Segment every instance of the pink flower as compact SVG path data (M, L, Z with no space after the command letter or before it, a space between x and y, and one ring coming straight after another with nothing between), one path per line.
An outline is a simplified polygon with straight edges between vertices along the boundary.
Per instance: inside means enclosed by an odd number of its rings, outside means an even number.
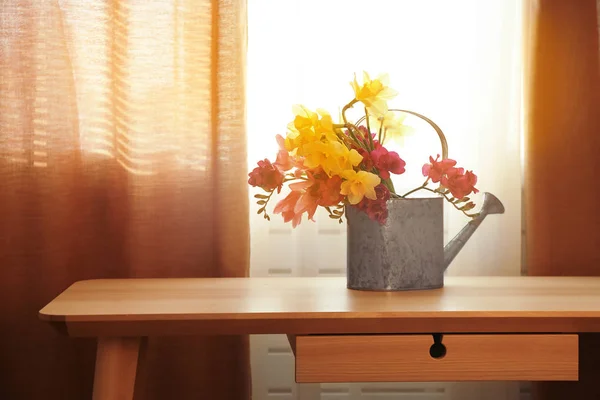
M389 152L384 146L380 146L371 152L371 158L373 159L374 165L379 171L379 175L384 179L390 179L390 172L396 174L401 174L405 172L405 166L406 164L404 160L402 160L396 152Z
M456 165L456 161L451 159L446 159L439 161L437 161L439 157L439 153L435 160L430 156L429 156L430 164L423 165L422 170L423 175L430 178L434 183L440 182L444 174L450 169Z
M276 135L276 140L278 144L279 150L277 154L276 162L273 164L283 172L291 170L294 167L301 168L302 161L298 162L291 157L290 157L289 153L285 147L285 140L282 135Z
M442 177L441 184L451 191L452 196L458 199L462 199L472 193L478 193L479 191L474 186L477 182L477 176L471 171L464 172L464 168L452 168L447 171L445 176Z
M280 169L271 163L268 159L263 159L265 160L257 162L258 166L249 173L249 178L248 183L252 186L261 188L266 191L270 192L277 188L277 192L280 192L283 184L284 176Z
M282 135L278 134L276 136L276 140L278 144L279 150L286 150L285 143L285 139Z
M292 160L287 150L279 150L278 154L277 155L276 162L273 164L281 171L287 171L293 168L294 165Z

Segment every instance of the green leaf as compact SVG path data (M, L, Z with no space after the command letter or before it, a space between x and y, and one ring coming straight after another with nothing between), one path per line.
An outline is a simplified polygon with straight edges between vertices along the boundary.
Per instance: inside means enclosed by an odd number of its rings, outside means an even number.
M260 214L264 212L265 210L264 206L263 208L260 208L257 212L257 214Z
M257 194L253 196L256 198L261 199L268 199L269 197L269 196L261 194Z
M260 205L264 205L268 202L265 200L260 200L256 202L258 203L256 204Z
M330 215L328 216L332 219L338 219L339 217L335 215Z

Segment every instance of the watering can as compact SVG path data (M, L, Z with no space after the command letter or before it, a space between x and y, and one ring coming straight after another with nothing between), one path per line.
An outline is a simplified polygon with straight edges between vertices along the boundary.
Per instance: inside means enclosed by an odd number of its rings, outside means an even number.
M391 198L387 201L388 217L384 225L370 219L366 213L353 206L347 206L345 212L348 226L347 233L347 285L348 289L383 291L434 289L443 287L445 271L472 235L488 215L505 213L504 206L497 197L486 191L483 196L483 203L478 214L468 222L458 234L444 246L443 210L444 198L440 197L416 198ZM425 120L432 125L438 134L442 145L443 158L447 158L447 145L445 137L437 125L426 117L408 110L395 110L412 114Z

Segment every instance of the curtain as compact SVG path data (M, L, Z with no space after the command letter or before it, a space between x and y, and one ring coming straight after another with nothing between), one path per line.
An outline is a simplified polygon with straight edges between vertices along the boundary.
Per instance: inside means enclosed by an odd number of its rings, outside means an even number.
M246 12L244 0L3 0L0 12L0 304L3 318L0 333L0 399L90 399L95 345L91 340L66 338L38 320L37 311L76 280L99 278L236 277L248 275L249 242L244 95L245 76ZM145 365L138 380L138 399L242 399L250 396L248 341L246 337L179 337L175 338L150 338Z
M525 161L525 217L527 237L526 259L529 275L600 276L600 207L600 186L597 181L597 172L600 168L600 58L598 14L598 2L594 0L538 0L531 3L531 12L535 22L531 39L527 113L528 125L524 157ZM543 400L572 398L583 399L600 398L600 389L597 379L600 368L600 337L596 334L580 336L580 382L538 384L534 386L536 399Z

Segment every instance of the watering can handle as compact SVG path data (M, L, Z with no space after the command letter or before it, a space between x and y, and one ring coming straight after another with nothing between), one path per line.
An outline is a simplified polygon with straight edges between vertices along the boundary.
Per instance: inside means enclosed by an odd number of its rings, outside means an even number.
M427 117L423 115L413 111L400 109L391 109L388 111L401 112L413 115L423 120L433 127L437 134L440 140L442 151L442 160L448 158L448 146L446 138L443 132L439 126L433 121ZM358 125L366 118L363 116L355 123Z

